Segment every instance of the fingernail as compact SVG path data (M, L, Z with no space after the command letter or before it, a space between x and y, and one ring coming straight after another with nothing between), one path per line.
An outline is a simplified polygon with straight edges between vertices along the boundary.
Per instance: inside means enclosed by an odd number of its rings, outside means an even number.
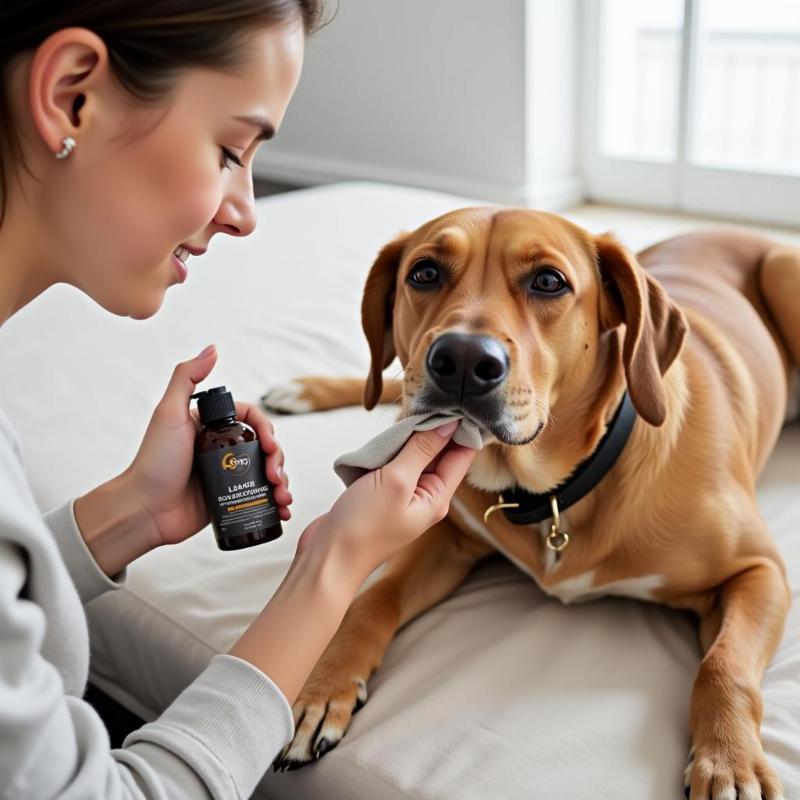
M282 465L278 465L276 469L277 474L280 479L283 480L284 476L284 472L283 467Z
M455 420L435 428L437 434L443 438L447 438L451 436L457 427L459 421Z
M213 344L206 347L203 351L198 354L195 358L199 360L205 358L211 354L215 347Z

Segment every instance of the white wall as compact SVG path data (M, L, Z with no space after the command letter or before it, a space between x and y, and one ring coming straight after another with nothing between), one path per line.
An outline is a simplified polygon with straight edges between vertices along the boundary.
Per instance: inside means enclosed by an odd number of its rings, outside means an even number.
M310 40L301 84L276 139L261 148L256 169L258 176L303 184L353 179L378 180L425 187L503 203L559 208L579 199L575 137L576 0L342 0L333 22Z

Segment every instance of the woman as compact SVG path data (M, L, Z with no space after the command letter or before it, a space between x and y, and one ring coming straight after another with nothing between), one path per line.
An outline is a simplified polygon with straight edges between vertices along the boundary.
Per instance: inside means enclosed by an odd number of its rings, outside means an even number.
M41 518L25 477L18 440L5 417L0 419L0 798L246 797L294 730L290 706L338 625L358 588L373 569L441 518L475 453L448 443L452 426L415 436L391 464L359 480L302 533L292 565L278 590L228 654L215 655L207 668L158 719L133 733L113 752L101 720L81 698L88 676L88 636L82 603L123 583L126 565L152 548L183 541L209 523L191 468L197 421L188 399L216 364L214 346L178 366L153 414L137 456L123 473ZM56 282L72 284L112 313L142 319L157 313L167 288L186 279L188 258L202 254L216 233L246 236L256 226L250 169L258 143L277 130L300 75L305 37L319 24L319 0L99 0L91 3L28 1L0 5L0 324ZM259 432L282 520L289 519L290 492L271 424L256 407L239 402L239 415Z

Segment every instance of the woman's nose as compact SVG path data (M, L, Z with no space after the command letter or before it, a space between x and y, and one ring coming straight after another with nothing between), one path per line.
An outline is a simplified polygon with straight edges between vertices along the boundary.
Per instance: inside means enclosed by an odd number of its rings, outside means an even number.
M214 218L214 222L225 232L235 236L246 236L252 233L256 226L255 204L253 190L252 179L248 171L242 169L242 176L224 197Z

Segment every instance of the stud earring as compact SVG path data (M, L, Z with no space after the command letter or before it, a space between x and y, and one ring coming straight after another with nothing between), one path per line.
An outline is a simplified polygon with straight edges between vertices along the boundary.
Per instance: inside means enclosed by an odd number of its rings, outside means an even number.
M55 154L55 158L61 160L66 159L70 154L76 145L76 141L71 137L65 137L62 141L62 150Z

